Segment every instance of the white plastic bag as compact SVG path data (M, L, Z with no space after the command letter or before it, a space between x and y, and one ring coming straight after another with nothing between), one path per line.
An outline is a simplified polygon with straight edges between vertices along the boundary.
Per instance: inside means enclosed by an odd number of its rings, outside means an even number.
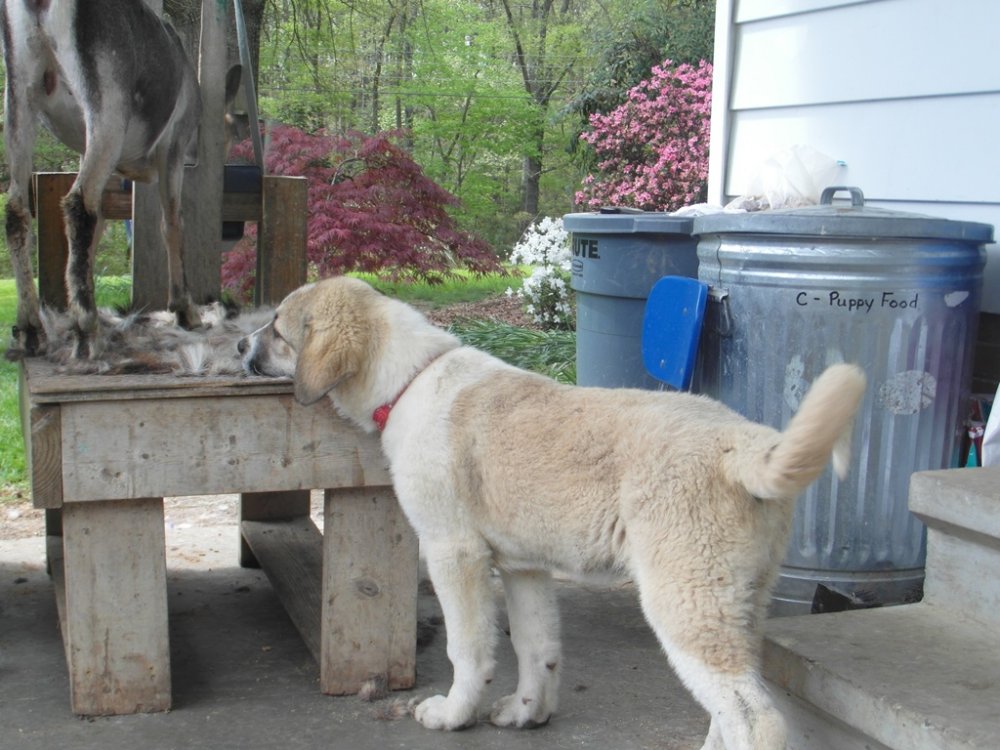
M761 164L748 184L745 194L728 204L725 209L752 211L808 206L818 204L823 189L839 182L838 177L842 165L832 158L808 146L795 145L770 156Z

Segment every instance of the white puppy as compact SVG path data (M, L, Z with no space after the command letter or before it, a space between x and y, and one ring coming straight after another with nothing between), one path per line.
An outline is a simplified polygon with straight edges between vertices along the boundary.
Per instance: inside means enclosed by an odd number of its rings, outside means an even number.
M866 384L862 371L851 365L834 365L818 378L784 433L755 424L708 398L686 394L571 387L515 368L461 343L408 305L383 296L361 281L339 277L301 288L282 301L272 322L239 343L248 372L293 377L296 397L306 405L328 395L341 414L368 432L380 429L398 500L415 529L444 613L454 680L448 695L429 698L418 705L414 716L428 728L457 729L475 722L479 700L494 671L494 608L489 583L491 565L501 570L519 673L517 691L495 703L491 716L493 724L526 727L545 723L556 708L561 661L559 625L551 577L552 570L583 577L610 573L631 577L638 586L642 608L678 674L712 717L705 750L778 750L785 746L785 727L759 676L762 622L786 541L796 496L821 473L832 454L838 472L846 469L847 436Z

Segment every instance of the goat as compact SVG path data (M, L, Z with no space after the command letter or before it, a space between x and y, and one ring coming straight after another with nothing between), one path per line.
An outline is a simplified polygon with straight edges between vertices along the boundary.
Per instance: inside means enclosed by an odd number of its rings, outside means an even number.
M190 297L184 275L181 197L185 161L195 152L202 104L197 75L175 30L139 0L0 0L0 27L6 71L4 134L10 173L5 233L16 279L18 302L10 353L31 356L45 353L46 345L30 256L34 244L29 204L29 185L37 126L41 122L59 140L82 155L79 173L62 204L69 249L66 277L68 310L75 324L75 358L97 358L101 350L93 277L94 253L104 226L99 207L104 186L114 171L139 182L158 182L163 218L161 227L168 256L168 306L184 329L200 326L199 314ZM236 94L242 69L235 65L226 78L227 110Z

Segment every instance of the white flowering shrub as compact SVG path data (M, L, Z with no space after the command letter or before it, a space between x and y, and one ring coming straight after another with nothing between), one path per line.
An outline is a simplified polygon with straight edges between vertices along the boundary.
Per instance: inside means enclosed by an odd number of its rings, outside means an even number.
M533 266L532 272L516 293L523 303L525 310L535 322L545 329L559 329L572 330L575 326L575 311L571 288L569 283L572 257L568 233L563 227L562 220L545 217L528 228L511 252L511 262ZM508 294L515 294L514 290L508 289Z

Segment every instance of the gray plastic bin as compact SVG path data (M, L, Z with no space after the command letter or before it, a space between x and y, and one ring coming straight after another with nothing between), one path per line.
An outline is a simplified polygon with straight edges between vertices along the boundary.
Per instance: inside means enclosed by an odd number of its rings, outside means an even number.
M868 375L868 389L853 431L851 473L841 482L829 468L797 503L790 540L773 600L775 614L800 614L822 609L900 603L920 598L925 554L925 528L908 510L909 480L914 471L951 467L967 413L986 242L992 241L992 226L865 207L860 191L851 188L853 205L711 216L695 219L701 279L712 287L701 342L698 388L750 418L779 428L788 423L809 384L831 363L845 361L860 364Z
M697 277L697 244L691 233L693 220L660 213L606 209L596 213L573 213L563 217L564 228L571 233L573 256L571 286L576 292L577 316L577 384L587 386L661 389L665 387L646 373L642 359L641 345L642 323L646 299L653 285L664 275Z

